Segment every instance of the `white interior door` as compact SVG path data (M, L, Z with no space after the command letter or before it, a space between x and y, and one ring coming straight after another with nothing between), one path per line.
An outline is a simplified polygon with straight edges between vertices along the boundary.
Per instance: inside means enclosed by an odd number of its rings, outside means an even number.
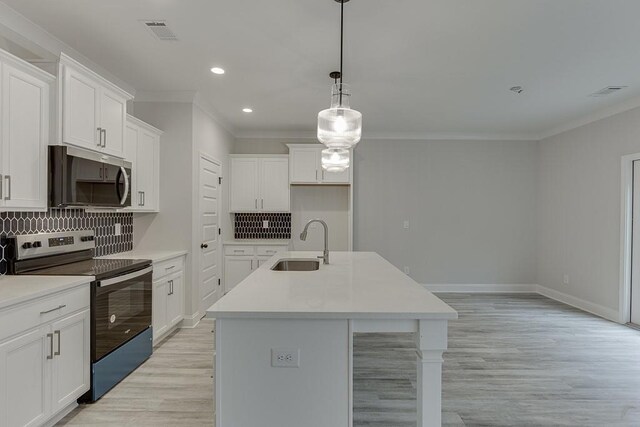
M221 246L219 235L221 200L221 191L220 187L221 167L220 163L201 155L199 170L199 199L200 235L201 239L200 246L199 268L200 274L200 295L201 299L200 310L202 314L221 296L220 278Z
M633 220L632 243L632 269L631 292L631 322L640 326L640 161L634 161L633 166Z

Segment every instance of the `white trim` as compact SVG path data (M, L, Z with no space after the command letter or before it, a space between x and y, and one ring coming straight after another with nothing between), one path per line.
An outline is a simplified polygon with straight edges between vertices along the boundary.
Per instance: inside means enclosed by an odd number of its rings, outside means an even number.
M633 192L633 162L640 159L640 153L633 154L622 156L621 163L621 214L620 231L621 235L620 240L620 269L619 292L619 312L617 318L618 323L627 323L630 321L631 287L631 261L632 239Z
M165 133L163 131L135 117L130 114L127 114L127 120L135 125L160 136L161 136Z
M206 99L197 91L193 99L193 104L217 123L226 131L233 137L235 138L238 131L231 123L223 119L221 113Z
M578 298L543 286L537 285L537 293L544 296L557 301L574 307L579 309L618 323L619 315L618 311L613 309Z
M194 91L174 91L137 91L133 102L164 102L168 103L170 102L181 103L194 103L196 92Z
M640 97L636 97L629 100L605 108L572 121L566 122L544 132L540 132L538 139L542 140L580 127L630 110L640 107Z
M537 284L422 284L429 292L451 293L536 293L537 288Z
M203 316L201 315L199 311L197 311L197 312L190 316L184 316L182 322L180 326L181 330L183 328L191 329L189 328L195 328L200 322Z

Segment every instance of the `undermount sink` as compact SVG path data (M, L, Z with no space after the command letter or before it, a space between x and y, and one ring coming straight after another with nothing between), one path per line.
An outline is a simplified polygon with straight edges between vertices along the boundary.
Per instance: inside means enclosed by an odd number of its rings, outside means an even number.
M317 260L304 260L286 259L281 260L270 269L276 271L315 271L319 269L320 262Z

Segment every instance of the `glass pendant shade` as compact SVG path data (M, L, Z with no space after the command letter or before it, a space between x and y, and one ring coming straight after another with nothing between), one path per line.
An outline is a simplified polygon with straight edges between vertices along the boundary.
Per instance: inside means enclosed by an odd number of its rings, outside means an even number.
M328 172L341 172L346 170L350 165L350 154L349 150L345 149L337 148L330 148L322 150L321 164L324 170Z
M338 83L333 85L331 107L322 111L318 115L318 121L317 136L318 140L329 148L342 149L348 149L356 145L361 140L362 122L362 114L355 110L351 110L349 101L351 94L347 84Z

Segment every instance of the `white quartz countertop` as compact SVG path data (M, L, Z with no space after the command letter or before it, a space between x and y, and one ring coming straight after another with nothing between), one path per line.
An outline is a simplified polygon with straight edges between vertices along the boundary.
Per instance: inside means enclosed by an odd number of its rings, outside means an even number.
M134 249L133 251L123 252L100 257L97 258L102 259L148 259L155 263L161 262L170 259L185 255L188 253L184 250L138 250Z
M7 275L5 276L0 276L0 309L34 299L92 282L95 278L92 276L40 276L18 275Z
M290 244L290 240L282 239L234 239L222 241L224 245L238 245L259 246L263 245L268 246L285 246Z
M382 319L457 319L457 312L376 253L370 252L330 252L330 265L321 264L318 271L294 272L272 271L271 267L283 259L315 259L319 252L281 252L262 265L207 310L207 317L220 318L244 317L249 318L285 318Z

